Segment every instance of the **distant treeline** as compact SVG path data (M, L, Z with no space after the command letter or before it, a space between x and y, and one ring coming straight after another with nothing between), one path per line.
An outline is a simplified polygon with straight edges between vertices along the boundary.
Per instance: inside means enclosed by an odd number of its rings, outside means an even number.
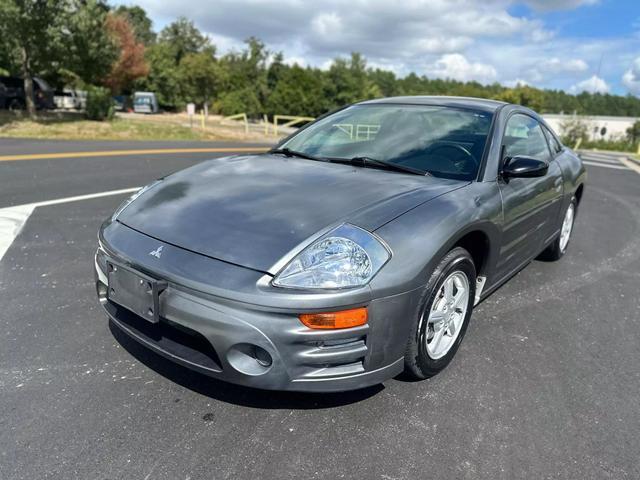
M257 38L249 38L244 49L220 55L207 37L185 18L180 18L156 33L144 9L137 6L110 7L107 3L95 0L52 0L41 2L23 2L16 0L0 0L0 74L40 76L59 87L97 85L108 87L114 95L131 93L136 90L154 91L163 109L180 110L190 101L227 115L246 111L251 116L282 114L317 116L331 109L359 100L392 95L454 95L493 98L522 104L544 113L574 113L593 115L640 116L640 99L633 96L583 93L572 95L560 90L544 90L526 86L508 88L498 84L484 85L479 83L430 78L413 74L399 79L392 71L368 68L364 57L354 52L348 58L336 58L327 70L288 64L281 53L272 52Z

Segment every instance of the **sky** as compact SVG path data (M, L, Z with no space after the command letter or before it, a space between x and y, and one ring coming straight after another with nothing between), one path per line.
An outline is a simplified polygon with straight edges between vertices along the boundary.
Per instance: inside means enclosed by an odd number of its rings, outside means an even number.
M401 77L411 72L430 77L449 78L465 81L475 80L485 84L496 81L507 86L526 84L542 88L562 89L576 94L582 91L640 95L640 0L294 0L138 0L134 2L146 9L157 31L179 16L186 16L208 35L221 53L242 48L244 39L254 35L264 41L271 51L283 51L287 62L326 68L333 58L356 51L365 55L369 66L392 70ZM116 0L116 4L133 4L130 0Z

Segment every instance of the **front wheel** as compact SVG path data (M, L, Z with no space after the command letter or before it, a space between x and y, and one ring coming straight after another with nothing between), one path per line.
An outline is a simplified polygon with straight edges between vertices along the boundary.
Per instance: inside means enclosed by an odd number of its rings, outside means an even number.
M14 99L9 102L8 106L8 110L13 111L17 111L24 110L25 106L23 102L17 99Z
M577 202L575 197L573 197L564 215L560 232L555 240L544 250L540 256L540 259L554 261L559 260L565 253L568 247L573 229L577 207Z
M435 375L447 366L454 356L464 336L471 314L475 295L476 273L475 266L469 253L464 248L456 247L443 258L431 276L424 291L417 314L414 320L405 355L405 371L415 378L422 379Z

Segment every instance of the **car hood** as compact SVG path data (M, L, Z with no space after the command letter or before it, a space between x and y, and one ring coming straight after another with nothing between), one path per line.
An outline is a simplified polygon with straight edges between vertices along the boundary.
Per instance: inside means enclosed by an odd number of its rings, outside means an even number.
M345 165L272 155L254 155L230 157L210 160L167 177L141 195L119 214L117 220L131 228L162 241L217 259L271 274L275 263L306 239L331 225L348 222L372 231L414 207L465 184L462 182Z

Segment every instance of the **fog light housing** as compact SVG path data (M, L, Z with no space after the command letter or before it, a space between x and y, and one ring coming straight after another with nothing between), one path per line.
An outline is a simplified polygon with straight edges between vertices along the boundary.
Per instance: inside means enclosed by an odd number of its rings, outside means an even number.
M234 369L243 374L253 376L261 375L269 371L273 363L273 359L267 350L257 345L246 343L242 343L231 346L226 355L227 360Z
M269 353L264 349L258 346L254 346L254 350L253 354L256 360L261 366L265 367L269 367L272 363L272 359Z

